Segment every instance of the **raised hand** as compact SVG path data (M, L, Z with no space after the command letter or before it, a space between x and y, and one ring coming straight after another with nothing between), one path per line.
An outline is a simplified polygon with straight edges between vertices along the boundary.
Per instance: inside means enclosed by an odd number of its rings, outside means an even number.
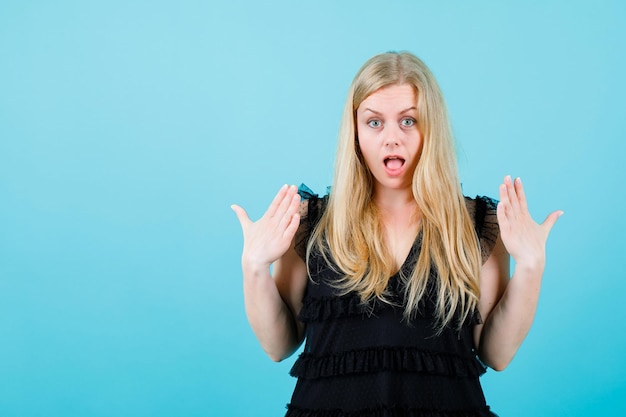
M539 224L534 221L529 213L526 199L521 179L517 178L514 182L510 176L506 176L503 184L500 185L500 202L497 208L497 214L502 240L507 250L518 265L543 268L545 261L545 247L548 236L552 228L563 212L559 210L549 214L543 223Z
M231 206L238 218L242 228L244 239L244 244L242 260L253 265L265 267L274 262L287 252L299 225L300 218L298 212L300 200L296 187L284 185L279 191L263 216L257 222L252 222L244 209L236 205Z

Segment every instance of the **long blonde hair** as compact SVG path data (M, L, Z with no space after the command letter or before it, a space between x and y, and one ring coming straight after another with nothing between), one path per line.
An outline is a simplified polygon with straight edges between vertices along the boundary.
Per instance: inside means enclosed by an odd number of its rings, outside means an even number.
M436 323L439 331L456 321L457 329L475 311L479 297L479 279L481 263L480 249L476 233L465 204L458 176L453 138L442 93L433 75L422 61L410 53L389 52L375 56L366 62L356 75L349 90L340 127L334 179L327 207L312 235L307 248L307 259L313 249L321 252L328 264L337 266L343 277L336 285L344 294L354 291L359 294L363 303L368 303L377 298L388 303L386 288L390 278L396 271L396 264L384 243L382 227L372 200L373 185L372 176L358 149L355 121L357 108L371 94L383 87L396 84L410 84L417 91L418 126L423 137L422 155L413 174L412 189L421 217L422 244L417 263L410 277L405 277L405 318L410 319L417 311L420 303L426 292L427 282L432 269L437 275Z

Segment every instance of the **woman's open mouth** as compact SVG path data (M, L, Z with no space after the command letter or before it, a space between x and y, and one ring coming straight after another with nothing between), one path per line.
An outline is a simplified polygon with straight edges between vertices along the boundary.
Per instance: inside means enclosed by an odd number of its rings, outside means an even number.
M405 159L401 157L397 156L390 156L383 159L387 174L391 176L396 176L400 174L405 163Z
M388 157L384 159L384 163L386 168L392 171L398 170L399 169L404 165L405 161L403 158L392 156L393 157Z

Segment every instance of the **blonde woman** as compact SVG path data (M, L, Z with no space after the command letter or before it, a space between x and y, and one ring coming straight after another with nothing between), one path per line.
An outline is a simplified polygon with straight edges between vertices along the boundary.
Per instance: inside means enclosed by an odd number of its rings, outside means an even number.
M499 190L500 204L486 197L464 198L457 172L453 140L441 91L427 66L411 53L385 53L369 59L357 74L349 90L340 130L334 180L328 196L318 197L305 187L283 186L261 219L253 223L241 207L233 206L244 232L242 263L247 317L263 349L276 362L288 357L306 340L305 349L290 371L298 380L286 415L302 417L377 416L494 416L485 400L479 380L486 366L499 370L506 368L529 331L536 309L545 261L545 245L549 232L562 211L552 212L541 226L530 217L521 180L506 177ZM515 259L515 271L510 277L509 256Z

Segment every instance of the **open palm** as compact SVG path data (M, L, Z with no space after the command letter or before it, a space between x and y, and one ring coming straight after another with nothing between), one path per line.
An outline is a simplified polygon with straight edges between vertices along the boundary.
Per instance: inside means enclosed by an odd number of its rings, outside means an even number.
M242 207L235 205L231 206L238 218L242 228L244 240L243 257L249 262L259 265L269 265L277 260L288 250L299 225L299 216L298 211L300 203L300 199L295 186L283 186L279 191L263 216L256 222L251 221L246 212Z
M557 219L562 215L563 211L555 211L548 215L543 223L539 224L534 221L529 213L525 194L521 179L517 178L514 182L508 175L500 187L500 202L497 208L497 216L502 240L508 252L518 264L535 265L539 262L545 262L545 247L548 236Z

